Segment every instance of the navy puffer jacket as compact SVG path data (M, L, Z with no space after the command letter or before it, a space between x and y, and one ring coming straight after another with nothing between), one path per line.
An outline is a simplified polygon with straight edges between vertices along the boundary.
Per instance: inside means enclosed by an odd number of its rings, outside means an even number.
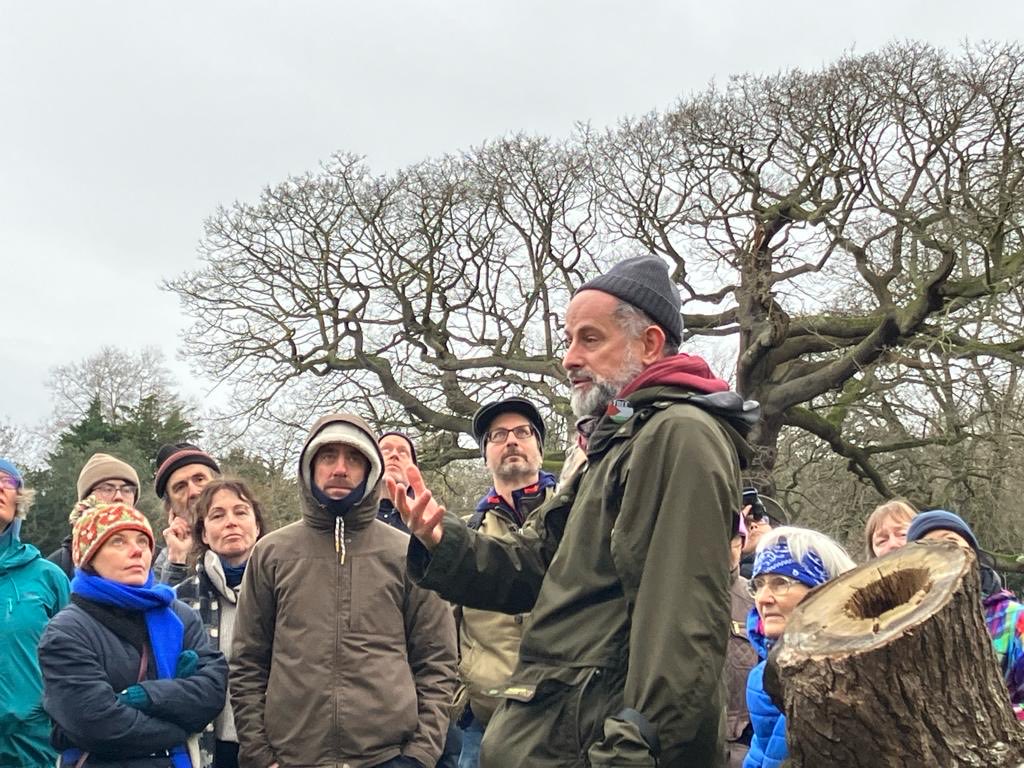
M158 679L152 658L144 686L152 702L149 715L120 703L115 695L137 681L141 658L136 648L73 602L49 623L38 648L44 681L44 707L54 721L52 741L59 751L74 747L90 754L85 766L111 768L165 768L172 764L166 750L185 743L189 736L202 730L222 709L226 696L227 664L222 654L210 646L198 614L178 600L171 605L184 626L182 648L195 650L199 658L196 674L180 679Z

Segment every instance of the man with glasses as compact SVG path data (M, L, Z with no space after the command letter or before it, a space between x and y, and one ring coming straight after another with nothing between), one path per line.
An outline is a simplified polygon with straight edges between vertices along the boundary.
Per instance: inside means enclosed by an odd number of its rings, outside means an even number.
M473 433L492 478L492 487L480 500L468 523L469 528L490 536L506 536L520 531L531 512L542 504L557 484L555 477L541 469L545 426L537 408L526 398L512 397L482 406L473 417ZM506 686L515 669L526 616L463 608L460 625L460 688L457 704L466 703L456 715L463 730L463 746L458 768L475 768L479 763L480 744L486 727L500 700L487 692Z
M134 507L138 499L140 483L136 470L128 463L116 457L103 453L94 453L83 467L77 480L77 500L81 501L91 496L104 503L121 503ZM49 555L48 560L60 566L70 580L74 576L74 568L71 556L71 545L72 537L70 532L62 542L61 547Z
M220 476L220 467L211 455L194 445L187 443L165 444L158 451L154 489L156 494L162 501L168 516L168 526L163 532L166 548L159 554L154 562L153 569L158 580L173 587L188 577L186 562L188 555L192 548L193 505L208 482Z

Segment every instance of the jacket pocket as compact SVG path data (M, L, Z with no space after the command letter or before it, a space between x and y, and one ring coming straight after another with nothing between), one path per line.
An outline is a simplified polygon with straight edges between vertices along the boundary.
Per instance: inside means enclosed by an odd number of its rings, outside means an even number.
M581 754L585 754L594 743L600 741L604 736L604 727L606 719L622 709L622 692L625 676L617 670L605 668L593 668L579 689L578 719L576 731L579 742Z
M360 556L352 558L351 583L351 596L352 614L350 624L352 631L386 637L396 644L400 638L404 646L405 638L405 620L403 609L405 599L403 578L395 572L387 558L378 558Z
M602 738L605 719L621 708L622 694L622 675L606 668L588 667L554 670L536 683L517 683L495 690L496 694L506 699L511 723L523 717L546 723L546 740L555 751L564 754L574 754L583 759L592 743Z

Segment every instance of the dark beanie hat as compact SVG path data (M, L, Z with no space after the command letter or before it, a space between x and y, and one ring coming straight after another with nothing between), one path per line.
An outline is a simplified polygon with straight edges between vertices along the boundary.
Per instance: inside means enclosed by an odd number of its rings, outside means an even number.
M207 466L216 473L220 475L220 467L212 456L194 445L187 443L179 443L175 444L165 444L159 448L156 459L157 469L155 476L155 494L162 499L165 495L167 482L171 474L181 467L193 464L199 464Z
M415 446L413 442L406 434L396 431L389 431L381 434L378 440L378 447L383 439L388 436L395 436L404 440L409 444L411 459L414 465L418 466L418 461Z
M678 288L670 279L667 265L656 255L648 255L626 259L616 264L606 273L583 284L574 295L586 290L599 290L610 294L643 311L664 330L668 342L676 346L680 345L683 329L683 321L680 313L681 305Z
M924 512L914 517L907 530L906 538L909 543L920 540L928 533L937 530L946 530L954 532L961 536L969 543L976 553L980 553L980 545L975 535L967 523L959 516L949 511L938 509Z
M490 425L498 415L508 412L518 413L524 416L532 425L538 438L539 445L542 450L545 437L545 425L538 410L533 403L523 397L512 397L487 404L478 409L474 415L472 424L473 434L482 452L485 450L486 436L489 431Z

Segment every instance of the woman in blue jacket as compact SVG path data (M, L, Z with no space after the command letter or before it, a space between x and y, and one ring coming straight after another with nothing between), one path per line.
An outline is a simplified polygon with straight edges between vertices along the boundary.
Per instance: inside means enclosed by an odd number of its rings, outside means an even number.
M790 615L810 590L854 567L853 561L841 547L823 534L811 530L789 526L773 529L759 541L749 586L755 604L747 620L748 635L761 660L750 672L747 685L747 704L754 733L747 756L743 768L779 768L787 757L785 717L764 690L763 679L768 653L772 646L782 635Z
M37 647L46 625L68 601L69 591L67 579L58 566L45 560L36 548L20 541L20 527L32 493L25 489L21 474L11 462L0 458L0 618L0 739L0 766L51 767L57 755L49 743L50 721L42 707L43 686L37 655Z
M125 768L199 768L197 741L191 737L211 722L223 706L226 688L227 666L222 653L210 647L198 614L174 598L172 588L155 583L151 570L154 541L150 525L142 513L123 504L96 504L90 498L73 528L72 555L76 568L70 605L48 625L38 649L44 682L44 706L54 721L53 742L61 752L61 766L117 766Z

